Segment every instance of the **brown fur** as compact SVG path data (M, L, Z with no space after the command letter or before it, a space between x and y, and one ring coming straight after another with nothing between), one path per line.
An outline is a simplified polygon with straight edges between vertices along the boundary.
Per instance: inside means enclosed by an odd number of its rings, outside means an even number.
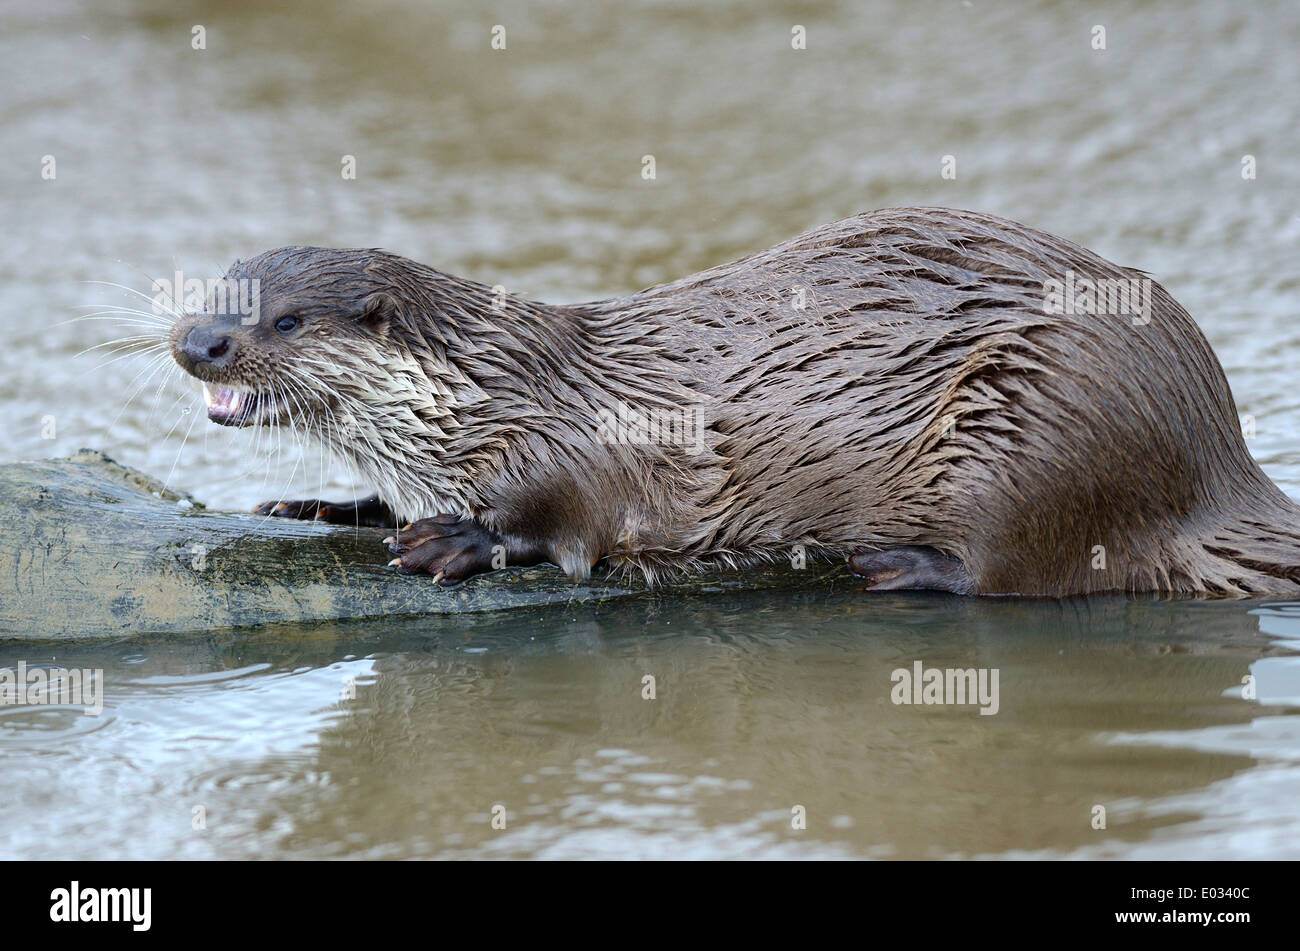
M492 290L381 251L283 248L235 265L227 276L260 278L263 319L241 337L240 357L221 382L268 396L262 416L317 433L350 459L401 517L416 519L442 512L473 519L504 537L536 545L573 577L584 577L598 560L655 575L705 564L785 560L797 544L813 555L843 556L856 550L927 546L961 561L976 592L1056 596L1103 590L1194 592L1212 595L1293 594L1300 590L1300 509L1266 478L1247 451L1226 379L1209 345L1187 313L1156 284L1150 323L1136 327L1129 316L1047 314L1044 283L1072 272L1094 279L1145 277L1068 242L989 215L932 208L883 210L835 222L737 262L626 297L566 307L493 296ZM619 407L703 410L706 448L612 444L602 438L602 415ZM269 328L286 312L306 319L298 335L280 341ZM1094 546L1105 546L1106 569L1094 569Z

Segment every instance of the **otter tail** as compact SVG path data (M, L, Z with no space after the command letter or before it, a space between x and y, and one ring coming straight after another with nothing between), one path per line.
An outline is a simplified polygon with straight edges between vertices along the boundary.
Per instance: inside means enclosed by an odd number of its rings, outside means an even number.
M1270 484L1270 498L1227 509L1234 515L1224 520L1220 512L1221 525L1200 533L1198 546L1202 554L1196 565L1194 590L1216 595L1233 597L1300 595L1300 508Z

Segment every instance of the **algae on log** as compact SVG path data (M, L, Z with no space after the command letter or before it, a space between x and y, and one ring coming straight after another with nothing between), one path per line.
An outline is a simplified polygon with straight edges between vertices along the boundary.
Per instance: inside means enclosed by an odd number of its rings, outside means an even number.
M403 577L386 567L385 531L210 511L96 451L84 450L71 458L0 465L0 638L53 639L192 632L285 622L538 608L550 604L644 596L647 589L638 581L595 578L576 585L554 567L510 568L473 578L455 588L441 588L426 577ZM789 588L846 577L841 568L811 564L805 571L782 568L710 573L655 588L655 597L751 588Z

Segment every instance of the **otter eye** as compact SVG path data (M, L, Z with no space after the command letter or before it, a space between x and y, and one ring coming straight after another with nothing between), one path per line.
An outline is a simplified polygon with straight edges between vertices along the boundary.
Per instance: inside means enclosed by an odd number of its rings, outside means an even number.
M298 327L300 323L300 319L296 316L292 315L285 315L278 319L275 324L275 328L280 332L284 334L288 334Z

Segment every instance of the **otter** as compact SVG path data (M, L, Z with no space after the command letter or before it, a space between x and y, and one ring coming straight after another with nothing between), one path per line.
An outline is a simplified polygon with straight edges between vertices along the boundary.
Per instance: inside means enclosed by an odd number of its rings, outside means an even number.
M1247 450L1226 377L1207 340L1184 309L1144 272L1117 266L1071 242L992 215L939 208L896 208L861 214L823 226L741 260L624 297L560 306L523 299L383 251L284 246L233 264L225 278L260 282L257 321L208 312L177 318L169 342L177 363L207 385L207 416L224 426L288 425L323 440L378 491L358 502L268 501L261 514L398 528L385 540L397 570L451 584L492 568L550 562L580 580L600 565L657 578L710 565L741 567L791 558L840 559L872 590L925 589L962 594L1060 597L1106 591L1241 596L1300 593L1300 509L1264 475Z

